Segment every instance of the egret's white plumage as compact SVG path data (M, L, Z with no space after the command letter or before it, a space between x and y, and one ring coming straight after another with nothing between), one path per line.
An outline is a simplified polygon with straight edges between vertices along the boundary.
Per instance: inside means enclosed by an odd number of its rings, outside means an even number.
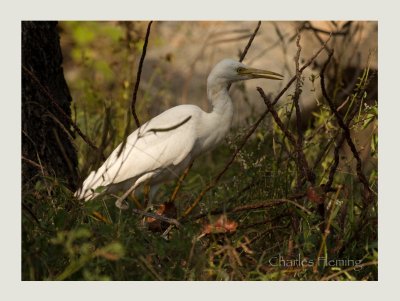
M207 94L213 108L210 113L206 112L194 105L180 105L172 108L151 119L129 135L121 153L120 149L123 143L116 148L97 171L92 171L84 182L81 189L76 192L75 196L80 199L91 200L99 194L98 187L106 187L105 192L112 193L122 190L127 190L133 185L137 187L141 184L148 181L150 185L154 185L178 177L183 170L198 156L213 148L224 139L230 128L233 115L233 106L228 91L228 87L232 82L256 78L282 79L280 74L268 71L250 68L243 64L231 59L224 59L213 68L207 80ZM119 208L123 204L116 203Z

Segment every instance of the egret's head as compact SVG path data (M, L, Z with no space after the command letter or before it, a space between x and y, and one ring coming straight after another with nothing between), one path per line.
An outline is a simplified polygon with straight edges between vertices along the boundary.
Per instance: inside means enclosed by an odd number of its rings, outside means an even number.
M240 62L236 61L232 59L223 59L213 68L210 74L208 80L210 84L211 81L216 82L222 82L231 83L237 81L246 80L250 79L263 78L277 80L282 80L283 76L277 73L271 71L252 68Z

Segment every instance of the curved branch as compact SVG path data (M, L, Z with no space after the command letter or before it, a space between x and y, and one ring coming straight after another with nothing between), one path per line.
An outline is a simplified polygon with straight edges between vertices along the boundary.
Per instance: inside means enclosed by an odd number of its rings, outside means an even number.
M135 86L134 87L131 103L131 112L138 128L140 127L140 122L136 113L135 105L136 105L137 94L140 82L143 64L146 54L149 37L152 23L154 21L150 21L148 24L144 43L142 50L142 54L140 60L137 73Z

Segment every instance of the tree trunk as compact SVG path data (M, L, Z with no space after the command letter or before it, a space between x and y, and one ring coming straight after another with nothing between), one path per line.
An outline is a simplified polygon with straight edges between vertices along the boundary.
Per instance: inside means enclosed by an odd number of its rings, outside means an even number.
M24 188L32 187L42 174L64 180L71 189L76 189L77 169L77 154L72 142L74 136L71 127L71 96L63 74L62 61L62 56L57 28L57 22L39 22L23 21L22 26L22 160L22 183Z

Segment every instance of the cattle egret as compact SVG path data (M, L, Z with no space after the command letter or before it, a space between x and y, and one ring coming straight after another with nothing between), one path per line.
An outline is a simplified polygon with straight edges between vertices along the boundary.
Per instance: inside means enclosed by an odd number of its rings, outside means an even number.
M92 171L75 194L78 199L90 200L103 193L114 193L120 191L135 190L142 184L147 183L151 186L176 178L185 170L196 157L212 149L220 143L227 134L231 126L233 114L233 105L228 90L229 85L234 82L259 78L282 80L282 75L270 71L251 68L240 62L230 59L224 59L217 64L210 73L207 80L207 95L213 109L209 113L194 105L180 105L169 109L145 123L128 136L125 144L121 143L111 154L97 171ZM116 206L122 209L128 209L125 202L117 201Z

